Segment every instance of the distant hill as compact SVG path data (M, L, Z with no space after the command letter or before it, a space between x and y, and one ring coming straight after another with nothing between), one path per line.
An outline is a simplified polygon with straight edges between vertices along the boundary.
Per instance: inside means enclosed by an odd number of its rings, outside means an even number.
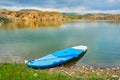
M63 15L69 17L71 19L81 19L82 17L83 16L77 13L62 13Z
M61 13L71 19L75 19L86 20L120 20L120 14L106 14L102 13L90 14L85 14L83 15L75 13Z
M11 21L24 20L33 20L48 21L59 21L57 20L61 21L66 20L73 20L71 19L79 20L77 19L84 20L115 20L120 21L120 14L105 14L101 13L93 14L86 14L82 15L77 13L64 13L54 12L42 11L34 9L23 9L19 11L12 11L4 9L1 9L0 12L1 21L6 20L7 22L7 19ZM2 18L3 17L5 18Z
M81 19L84 20L120 20L120 14L108 14L99 13L95 14L87 14L83 15Z
M72 15L81 15L77 13L61 13L64 15L69 15L67 16Z
M40 12L40 10L34 9L23 9L18 11L26 12L31 11L35 11Z

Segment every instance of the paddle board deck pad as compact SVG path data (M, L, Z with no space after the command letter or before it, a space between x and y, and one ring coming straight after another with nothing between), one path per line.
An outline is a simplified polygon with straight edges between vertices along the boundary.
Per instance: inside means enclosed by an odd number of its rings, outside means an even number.
M69 48L66 48L66 49L51 53L52 54L47 55L37 59L25 61L27 66L30 67L35 68L38 69L36 68L41 68L41 69L54 67L60 65L69 61L75 58L76 58L87 50L87 46L84 46L80 45L82 46L77 46Z

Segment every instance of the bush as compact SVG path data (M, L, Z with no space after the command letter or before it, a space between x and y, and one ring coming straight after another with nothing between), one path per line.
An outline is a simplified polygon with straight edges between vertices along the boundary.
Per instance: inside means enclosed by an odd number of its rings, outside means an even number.
M9 22L9 19L8 19L4 17L0 17L0 22L7 23L5 22Z

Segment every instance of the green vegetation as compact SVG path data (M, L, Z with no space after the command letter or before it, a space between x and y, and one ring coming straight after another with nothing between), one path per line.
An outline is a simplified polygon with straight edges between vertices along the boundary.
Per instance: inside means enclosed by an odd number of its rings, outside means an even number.
M61 13L65 16L66 16L71 19L81 19L82 17L82 15L75 13Z
M0 22L4 23L9 22L9 19L8 19L4 17L0 17Z
M48 71L39 70L41 69L36 70L26 67L26 65L22 64L11 64L5 63L7 64L0 64L0 80L54 80L52 79L57 80L77 80L75 78L71 78L70 76L62 74L58 73L60 74L57 73L54 73L50 74L46 72Z
M52 79L57 80L83 80L87 78L83 78L82 76L75 76L75 77L63 74L64 73L58 73L52 72L54 73L48 73L47 70L33 69L26 67L26 65L24 64L17 64L3 63L5 64L1 63L0 66L0 80L54 80ZM89 76L86 76L89 78L86 79L90 80L102 80L104 79L100 78L94 74L91 73Z

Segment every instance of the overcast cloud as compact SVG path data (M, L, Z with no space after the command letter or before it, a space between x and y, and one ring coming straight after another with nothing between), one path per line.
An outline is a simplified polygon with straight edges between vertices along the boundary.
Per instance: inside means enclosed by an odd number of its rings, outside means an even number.
M13 10L28 9L35 9L51 11L67 12L78 13L113 13L115 14L120 13L120 0L0 0L0 9L8 9Z

